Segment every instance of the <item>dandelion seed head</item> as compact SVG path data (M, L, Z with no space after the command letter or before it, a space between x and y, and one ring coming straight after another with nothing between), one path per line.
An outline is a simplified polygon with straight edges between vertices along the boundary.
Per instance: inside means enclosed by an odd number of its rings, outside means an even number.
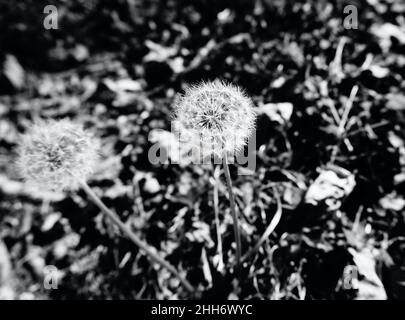
M22 175L28 183L50 190L59 191L70 189L71 190L78 189L80 179L85 180L92 173L97 157L98 141L93 138L80 125L65 119L63 120L42 120L35 123L28 130L21 138L18 152L19 154L18 166Z
M246 143L253 129L256 115L253 106L252 100L237 86L216 80L214 82L202 83L187 88L185 94L178 96L175 102L175 111L173 123L174 129L181 134L179 135L191 143L200 145L203 157L212 155L222 157L224 153L234 155L242 149Z

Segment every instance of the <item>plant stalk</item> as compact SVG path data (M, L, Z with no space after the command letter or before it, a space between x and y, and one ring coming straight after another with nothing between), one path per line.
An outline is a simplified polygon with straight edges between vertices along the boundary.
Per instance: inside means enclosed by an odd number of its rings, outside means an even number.
M171 274L178 278L188 292L195 294L195 290L191 284L182 276L179 273L175 268L157 254L153 248L136 236L128 226L122 222L117 214L110 210L94 192L88 185L85 181L81 181L81 186L86 193L90 198L97 206L125 235L133 242L152 260L157 263L162 267L167 269Z
M241 267L241 239L239 229L239 222L236 210L236 205L234 195L232 188L232 181L230 175L228 163L227 156L228 155L224 154L223 161L224 172L226 177L227 185L229 194L231 211L233 220L233 226L236 248L236 263L237 273L240 273Z
M213 194L213 204L215 217L215 221L217 240L217 249L219 257L218 268L218 270L222 273L224 269L223 252L223 248L221 234L219 216L219 189L218 191L219 185L219 174L220 176L219 167L214 166L213 175L215 180Z

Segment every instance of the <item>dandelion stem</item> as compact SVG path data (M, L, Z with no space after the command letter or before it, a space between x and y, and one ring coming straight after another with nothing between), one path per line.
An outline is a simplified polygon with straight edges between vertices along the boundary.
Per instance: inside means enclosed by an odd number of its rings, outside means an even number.
M219 184L219 177L220 173L219 171L219 167L214 167L214 173L213 173L215 181L214 185L213 196L213 202L215 218L215 222L217 237L217 249L219 257L218 268L218 269L221 273L224 269L223 254L223 250L221 234L219 216L219 195L218 197L219 192L218 188Z
M121 221L117 214L110 210L101 200L88 185L85 181L81 181L81 186L90 198L99 208L106 216L108 216L113 223L132 241L152 260L157 263L162 267L167 269L171 274L178 278L185 288L191 293L195 293L195 290L191 284L182 276L179 273L175 268L157 254L154 249L140 239L132 232L128 226Z
M234 233L236 248L236 259L237 273L240 273L241 263L241 241L239 229L239 223L237 214L236 209L236 207L234 195L232 188L232 183L230 175L228 163L227 156L228 155L224 154L223 161L224 172L226 177L227 185L229 194L231 210L233 221L233 225Z

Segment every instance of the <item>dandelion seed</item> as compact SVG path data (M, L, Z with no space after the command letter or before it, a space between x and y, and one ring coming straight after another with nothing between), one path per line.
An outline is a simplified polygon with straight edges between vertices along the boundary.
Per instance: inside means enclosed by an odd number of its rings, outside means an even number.
M55 190L74 189L82 188L95 205L109 218L111 222L152 260L160 265L180 280L183 286L190 292L196 295L196 291L188 281L152 247L138 237L127 224L123 223L117 214L108 208L86 182L86 178L92 173L97 156L98 143L79 125L66 120L57 121L49 120L35 123L22 138L19 148L19 159L18 164L27 182L35 184L39 187Z
M203 83L194 86L190 86L182 96L178 96L175 102L175 117L173 123L174 129L179 132L181 138L191 144L199 145L202 157L213 156L211 155L222 157L225 153L232 157L242 150L248 139L254 127L254 123L256 114L253 108L253 104L250 98L237 86L217 80L213 82Z
M199 148L200 156L204 159L213 156L222 160L228 188L234 231L236 250L236 272L240 277L242 247L236 205L228 163L245 145L254 127L255 118L256 114L251 100L239 87L216 80L212 82L199 84L188 88L183 96L178 96L175 105L175 118L172 124L180 136L180 141Z
M57 191L68 190L66 189L74 190L79 188L79 181L87 178L92 173L95 162L97 158L97 141L90 136L81 126L68 120L50 120L46 121L42 120L35 123L22 137L19 149L19 157L18 164L21 173L27 182L35 185L41 188Z

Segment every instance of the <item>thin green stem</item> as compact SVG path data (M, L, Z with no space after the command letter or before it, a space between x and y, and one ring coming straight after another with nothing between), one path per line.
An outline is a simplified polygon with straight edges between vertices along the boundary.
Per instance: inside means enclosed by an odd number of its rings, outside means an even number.
M233 226L236 248L236 259L237 273L240 273L241 265L241 239L239 229L239 222L236 210L236 205L234 195L232 188L232 181L230 175L228 163L227 156L228 155L224 154L223 161L224 172L226 177L227 185L229 194L231 211L233 220Z
M195 293L195 290L191 284L182 276L179 273L175 268L157 254L154 249L144 242L134 234L130 228L120 220L119 216L108 208L105 205L101 200L88 185L85 181L81 181L81 186L86 193L89 197L98 207L119 229L133 242L152 260L168 270L172 274L180 280L180 281L187 290L192 293Z

